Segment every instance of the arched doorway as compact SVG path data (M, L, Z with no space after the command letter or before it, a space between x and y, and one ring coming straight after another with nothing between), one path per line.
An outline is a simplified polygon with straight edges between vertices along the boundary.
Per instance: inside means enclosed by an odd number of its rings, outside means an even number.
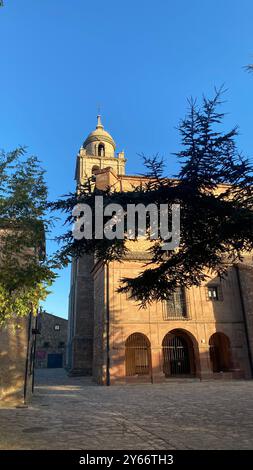
M144 334L140 333L132 333L127 339L125 345L126 374L126 376L130 376L139 375L143 376L146 375L151 375L151 359L150 342L148 338Z
M189 334L182 330L173 330L167 334L164 338L162 343L163 353L163 370L165 377L178 376L196 376L196 366L193 342Z
M232 367L231 352L230 345L230 341L228 337L224 333L216 332L210 337L209 344L209 350L210 358L212 369L214 373L221 372L227 372L231 371Z

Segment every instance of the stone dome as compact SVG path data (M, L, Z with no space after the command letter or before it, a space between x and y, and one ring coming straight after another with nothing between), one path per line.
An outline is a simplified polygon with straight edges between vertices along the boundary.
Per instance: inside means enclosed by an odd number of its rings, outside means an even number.
M83 149L84 147L87 151L87 152L93 154L91 155L96 155L97 153L97 146L102 145L104 145L104 153L105 157L106 155L110 156L115 153L114 152L116 147L116 144L114 140L110 134L106 131L105 131L103 126L101 122L101 117L99 114L97 117L97 125L95 130L90 133L86 139L83 144Z

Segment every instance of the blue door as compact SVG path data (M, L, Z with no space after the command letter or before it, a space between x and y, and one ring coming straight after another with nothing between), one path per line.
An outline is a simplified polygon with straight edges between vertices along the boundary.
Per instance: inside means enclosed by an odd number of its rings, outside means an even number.
M50 368L62 368L63 366L63 356L62 354L54 353L50 353L49 355L48 353L47 363L47 367Z

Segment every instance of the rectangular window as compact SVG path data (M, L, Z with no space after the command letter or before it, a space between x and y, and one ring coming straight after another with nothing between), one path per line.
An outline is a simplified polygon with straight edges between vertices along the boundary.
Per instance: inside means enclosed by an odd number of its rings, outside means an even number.
M208 286L208 299L211 300L220 300L219 296L218 287L219 286Z
M164 320L179 319L186 319L188 318L187 314L186 303L185 292L184 288L177 288L168 298L164 303L164 309L163 307L164 315Z

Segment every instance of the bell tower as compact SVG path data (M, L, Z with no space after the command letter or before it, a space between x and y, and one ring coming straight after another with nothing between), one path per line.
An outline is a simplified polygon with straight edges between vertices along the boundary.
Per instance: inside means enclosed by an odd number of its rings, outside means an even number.
M92 375L93 357L94 319L94 291L93 278L91 272L94 265L94 255L85 254L81 258L72 260L69 302L68 343L67 366L70 375ZM117 175L125 175L125 164L124 151L115 155L116 144L112 137L104 128L101 122L101 116L98 114L96 129L90 133L84 142L77 156L75 178L77 185L85 183L88 178L105 168L111 167Z
M102 124L100 115L98 115L96 129L90 133L84 142L77 156L76 173L75 178L78 184L83 184L85 180L97 172L107 167L111 167L117 175L125 175L125 162L126 162L123 151L115 154L116 146L115 142L111 135L105 130Z

